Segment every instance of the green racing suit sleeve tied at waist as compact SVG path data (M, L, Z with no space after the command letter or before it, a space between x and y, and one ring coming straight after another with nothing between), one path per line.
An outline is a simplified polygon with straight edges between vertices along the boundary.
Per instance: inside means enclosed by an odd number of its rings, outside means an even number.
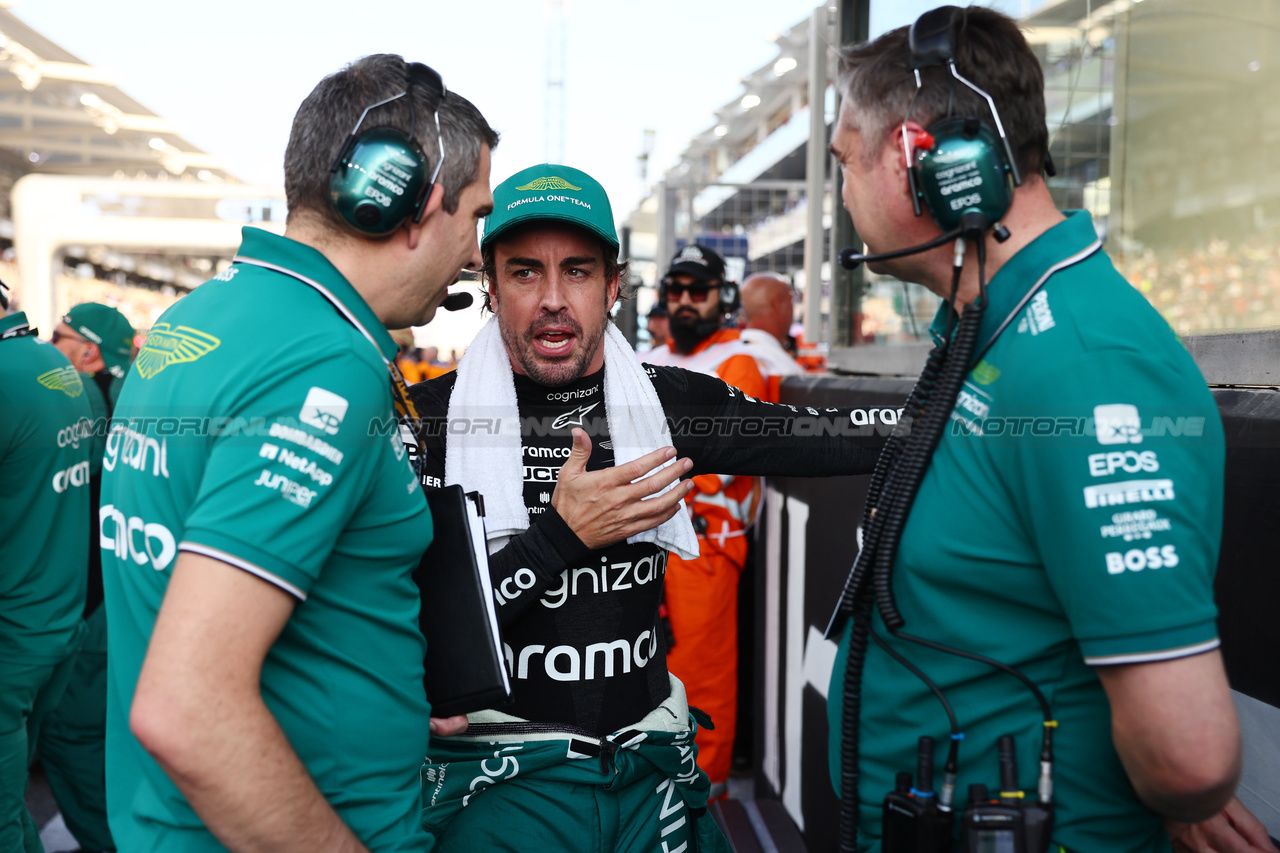
M683 685L672 676L672 695L637 723L600 739L582 731L529 722L494 710L471 714L468 732L458 737L433 737L420 777L423 796L422 828L439 837L463 808L484 807L486 792L515 778L538 786L539 796L556 797L561 787L594 786L637 803L652 802L652 821L664 823L662 837L673 852L687 840L686 853L732 853L727 842L706 811L709 779L697 766L694 738L699 725L709 725L709 718L687 705ZM516 839L531 829L518 825L529 813L512 822L511 813L504 810L505 831ZM621 809L625 813L644 813L643 805Z

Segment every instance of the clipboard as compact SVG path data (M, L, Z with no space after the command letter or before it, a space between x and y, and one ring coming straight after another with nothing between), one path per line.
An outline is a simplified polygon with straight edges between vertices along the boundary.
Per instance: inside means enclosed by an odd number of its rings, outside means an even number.
M449 716L498 707L509 701L511 690L497 617L489 571L482 496L477 492L465 493L459 484L424 491L433 520L434 537L413 575L422 597L418 624L427 642L424 683L433 716Z

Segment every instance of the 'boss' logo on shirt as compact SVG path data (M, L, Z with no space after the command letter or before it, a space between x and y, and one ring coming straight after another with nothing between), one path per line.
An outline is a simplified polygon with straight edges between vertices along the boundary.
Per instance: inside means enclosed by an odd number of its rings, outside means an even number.
M1137 572L1147 569L1171 568L1178 565L1179 559L1174 545L1148 547L1144 549L1134 549L1124 552L1111 552L1104 555L1108 574L1115 575L1128 571Z

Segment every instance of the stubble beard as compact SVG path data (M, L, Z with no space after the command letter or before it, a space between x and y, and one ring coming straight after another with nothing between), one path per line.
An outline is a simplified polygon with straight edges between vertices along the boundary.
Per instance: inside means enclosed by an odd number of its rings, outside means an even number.
M523 332L508 326L499 315L499 327L507 352L514 356L524 374L540 384L549 387L556 387L572 383L584 375L601 344L606 325L609 321L607 317L590 338L584 337L582 327L574 321L567 318L551 317L536 322ZM542 328L557 325L571 328L578 344L573 354L562 359L548 360L534 350L533 339Z

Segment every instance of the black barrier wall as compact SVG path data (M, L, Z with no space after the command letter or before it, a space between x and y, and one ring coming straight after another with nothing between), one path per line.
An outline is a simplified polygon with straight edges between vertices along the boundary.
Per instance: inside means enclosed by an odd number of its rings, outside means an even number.
M827 759L826 693L836 646L821 637L857 550L855 538L869 476L824 479L770 478L756 552L754 747L757 797L779 798L803 834L810 853L837 850L838 803L830 786ZM1222 549L1216 583L1222 650L1240 714L1245 743L1245 775L1240 797L1275 836L1280 836L1280 811L1267 803L1280 803L1280 591L1280 518L1280 392L1274 389L1214 389L1227 437L1226 496ZM883 410L900 407L913 385L908 379L824 377L790 377L782 384L782 402L794 405L860 407L886 436Z

